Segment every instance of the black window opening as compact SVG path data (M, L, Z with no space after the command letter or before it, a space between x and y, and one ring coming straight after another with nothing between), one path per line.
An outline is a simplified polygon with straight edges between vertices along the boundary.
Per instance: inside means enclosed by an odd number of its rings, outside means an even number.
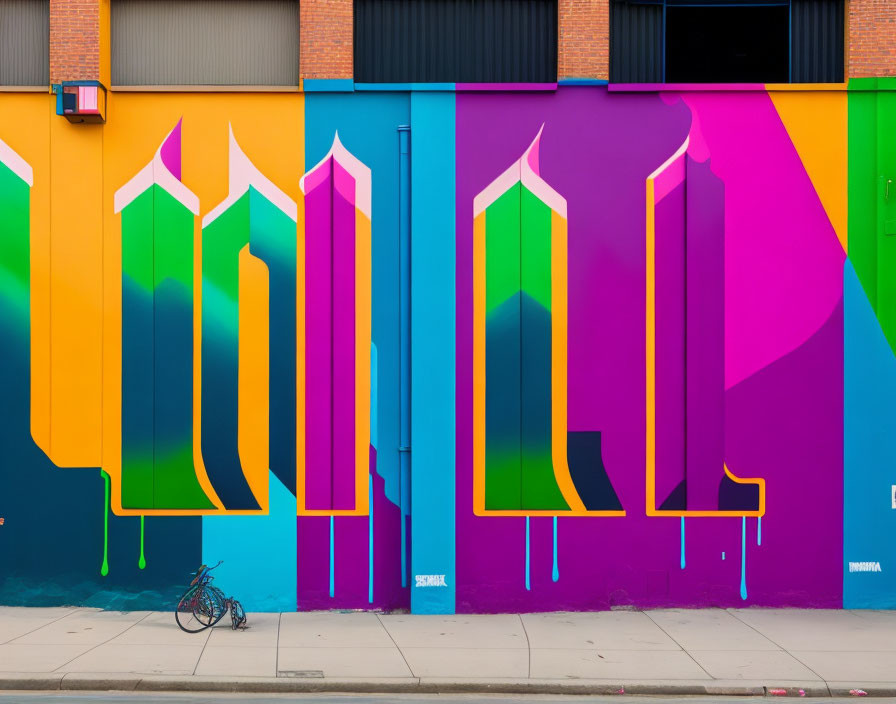
M666 12L665 80L672 83L780 83L789 81L789 8L784 5L760 6L668 6Z
M610 53L610 81L616 83L840 83L844 81L844 0L611 0Z
M354 81L361 83L552 83L557 81L557 0L354 0Z

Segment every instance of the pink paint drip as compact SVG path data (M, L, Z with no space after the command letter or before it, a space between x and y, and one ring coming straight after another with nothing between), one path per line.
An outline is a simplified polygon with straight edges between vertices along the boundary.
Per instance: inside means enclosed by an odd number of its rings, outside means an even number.
M533 173L540 176L539 159L540 141L541 135L544 129L544 123L542 123L541 127L527 153L527 161Z

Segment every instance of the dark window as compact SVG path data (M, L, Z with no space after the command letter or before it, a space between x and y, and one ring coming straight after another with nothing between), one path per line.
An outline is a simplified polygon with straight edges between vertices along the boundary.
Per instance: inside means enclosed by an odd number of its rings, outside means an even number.
M664 8L662 1L651 0L644 2L638 2L626 0L612 0L610 11L610 81L616 83L663 83L663 56Z
M359 83L458 82L555 82L557 78L557 0L354 0L354 80Z
M49 86L49 0L0 0L0 85L15 86Z
M618 83L741 83L840 82L844 81L844 0L645 0L611 0L610 63L610 81Z
M111 19L112 84L116 86L137 85L252 85L297 86L299 78L299 4L297 0L111 0Z
M792 82L832 82L839 83L844 81L844 55L845 33L844 0L792 0L791 9L792 41Z
M666 8L665 81L676 83L729 82L746 83L785 82L789 81L789 39L788 35L789 9L786 5L773 6L670 6Z

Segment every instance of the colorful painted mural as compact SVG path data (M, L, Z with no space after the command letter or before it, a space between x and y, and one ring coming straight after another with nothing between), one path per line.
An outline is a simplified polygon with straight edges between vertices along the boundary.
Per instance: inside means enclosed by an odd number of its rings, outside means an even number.
M867 79L842 90L688 90L586 85L531 92L478 90L317 93L111 93L106 125L73 125L53 115L49 96L6 93L0 101L0 366L3 457L0 472L0 603L168 608L198 563L224 561L219 576L250 610L357 608L441 613L721 605L896 607L896 553L887 537L896 525L892 391L896 384L889 283L892 90L887 80Z
M513 96L513 121L504 119L510 98L500 94L465 93L457 95L458 253L457 276L457 609L474 611L587 609L629 605L841 604L844 568L842 543L843 371L842 282L845 251L825 206L845 207L846 96L805 93L798 97L816 111L778 110L774 92L617 92L611 87ZM588 472L613 488L625 518L565 517L561 506L540 516L500 517L476 514L477 436L489 433L487 365L484 416L475 403L483 388L477 376L477 282L481 240L469 206L527 147L541 129L538 174L566 203L568 271L567 431L570 442L576 432L600 433ZM845 138L820 145L804 137L814 118ZM826 153L821 174L806 167L800 149L807 144ZM822 200L813 182L837 180ZM813 518L797 507L812 506Z

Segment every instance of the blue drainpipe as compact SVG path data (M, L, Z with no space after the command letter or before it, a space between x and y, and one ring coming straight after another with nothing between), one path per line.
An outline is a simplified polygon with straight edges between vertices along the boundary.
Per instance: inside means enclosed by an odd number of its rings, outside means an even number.
M400 411L400 435L399 439L400 477L401 559L401 585L406 588L408 582L407 547L407 521L410 511L411 422L411 341L410 332L411 310L411 262L410 241L411 219L410 183L410 125L399 125L398 129L399 143L399 257L400 373L399 405Z

